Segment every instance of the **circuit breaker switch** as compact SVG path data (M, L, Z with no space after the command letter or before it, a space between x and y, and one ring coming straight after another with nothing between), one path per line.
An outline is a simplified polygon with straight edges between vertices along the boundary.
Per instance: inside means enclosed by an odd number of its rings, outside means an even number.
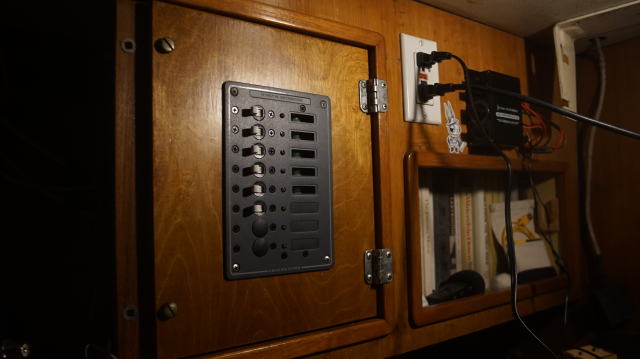
M253 213L256 214L260 214L264 213L264 209L262 205L258 204L254 204L252 207L253 209Z
M262 107L258 106L252 106L251 108L251 112L252 116L259 117L264 117L264 110Z
M251 134L255 136L263 136L263 128L260 126L252 126L251 129Z
M259 185L252 185L252 192L255 194L260 194L264 193L264 187Z
M263 174L263 167L259 165L252 165L251 169L253 174Z
M255 145L251 147L251 153L255 155L263 155L263 151L264 149L263 147L258 145Z

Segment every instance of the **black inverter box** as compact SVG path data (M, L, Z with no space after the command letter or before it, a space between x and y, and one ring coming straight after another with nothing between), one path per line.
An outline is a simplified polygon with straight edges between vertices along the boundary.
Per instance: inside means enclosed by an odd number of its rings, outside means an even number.
M523 143L523 128L521 102L516 99L506 96L473 90L474 104L480 118L480 124L496 145L503 148L520 147ZM520 94L520 79L493 71L486 71L482 72L469 70L469 79L472 85L480 85L504 90ZM469 120L468 125L468 131L469 153L483 155L499 155L491 146L484 136L475 121ZM467 111L468 117L473 115Z

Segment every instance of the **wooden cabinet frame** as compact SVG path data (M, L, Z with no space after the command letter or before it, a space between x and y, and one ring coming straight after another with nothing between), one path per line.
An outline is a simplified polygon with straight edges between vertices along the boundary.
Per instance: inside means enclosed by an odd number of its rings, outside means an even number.
M135 115L135 55L116 51L116 105L115 134L116 151L115 160L116 182L115 204L116 216L116 239L115 250L117 299L116 303L118 350L118 358L140 357L140 338L156 334L147 331L137 320L130 322L123 320L122 313L126 305L138 305L138 269L136 250L140 248L137 243L136 230ZM271 6L244 0L227 1L221 0L175 0L166 2L185 7L286 30L366 49L369 57L369 77L386 80L385 45L383 36L379 33ZM205 358L232 357L299 357L385 336L393 331L396 319L394 297L394 283L377 287L378 317L358 322L208 354ZM371 114L372 161L373 166L375 233L376 247L393 249L391 223L388 219L391 215L390 149L388 127L388 117L386 113ZM117 39L135 38L135 30L141 26L135 23L134 4L127 0L117 0ZM148 309L141 308L141 314L150 313ZM138 48L147 45L138 43ZM359 84L354 83L354 92Z
M422 152L408 152L404 158L406 223L407 239L410 318L414 325L419 326L435 323L511 303L510 289L504 290L433 305L425 308L422 307L422 277L419 206L419 168L438 168L506 171L506 164L501 157L441 154ZM568 255L576 250L578 237L569 235L567 228L567 207L565 171L568 167L567 163L552 161L541 161L533 160L531 164L531 171L552 173L556 174L556 192L559 199L561 218L560 238L563 244L560 251L572 273L578 272L577 263ZM556 277L518 286L518 301L524 300L543 294L558 291L563 293L568 283L566 275ZM524 171L520 158L513 158L512 163L514 171ZM563 298L560 294L559 301L555 305L561 305Z

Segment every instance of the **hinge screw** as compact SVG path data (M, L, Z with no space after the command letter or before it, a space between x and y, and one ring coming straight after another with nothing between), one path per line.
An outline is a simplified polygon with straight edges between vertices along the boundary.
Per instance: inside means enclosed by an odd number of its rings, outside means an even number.
M382 82L381 85L382 88L386 88L386 82Z
M367 276L367 283L371 283L372 281L372 275L370 274L368 275Z
M392 279L393 275L390 273L387 274L387 279L390 280Z
M162 321L166 321L174 317L178 314L178 307L176 303L172 302L168 302L164 304L163 304L159 310L158 311L158 318Z
M390 251L387 251L386 254L387 258L391 258L392 254Z
M164 38L158 40L155 44L156 50L161 53L169 53L173 52L175 48L175 44L174 40L168 37L164 37Z
M366 257L367 259L371 259L372 255L371 252L367 252Z
M329 256L325 256L324 259L325 263L329 263L330 262L330 258Z
M382 109L386 111L388 107L388 105L387 104L383 104L382 107Z
M364 81L361 82L361 87L364 88L366 88L366 82Z
M361 107L363 111L367 111L368 107L369 106L365 103L364 102L361 106Z

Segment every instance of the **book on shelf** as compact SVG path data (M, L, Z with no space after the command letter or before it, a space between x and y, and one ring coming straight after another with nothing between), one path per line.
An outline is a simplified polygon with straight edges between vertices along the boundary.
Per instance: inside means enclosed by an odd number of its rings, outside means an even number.
M450 276L452 267L451 254L451 201L450 197L451 187L449 176L447 171L439 171L433 174L432 179L433 214L434 220L433 225L434 237L434 245L435 281L436 287Z
M460 200L459 175L454 173L453 178L451 197L451 235L454 239L454 244L452 248L451 259L452 257L452 265L451 274L452 274L463 269L463 262L461 253L462 249L461 221Z
M433 192L431 189L431 171L421 171L419 178L420 226L421 230L420 235L422 266L422 279L423 296L425 297L432 293L436 288L435 258L434 251L434 227ZM423 306L429 304L425 300Z
M474 225L472 204L473 204L472 194L470 186L465 183L468 181L463 181L464 185L461 185L459 192L460 199L459 204L459 208L461 223L460 227L461 247L461 254L462 270L475 270L474 245Z
M490 283L489 258L489 229L487 199L487 192L485 188L487 180L476 173L473 177L472 190L472 205L473 227L474 266L474 270L482 276L485 282L485 287L489 288Z

